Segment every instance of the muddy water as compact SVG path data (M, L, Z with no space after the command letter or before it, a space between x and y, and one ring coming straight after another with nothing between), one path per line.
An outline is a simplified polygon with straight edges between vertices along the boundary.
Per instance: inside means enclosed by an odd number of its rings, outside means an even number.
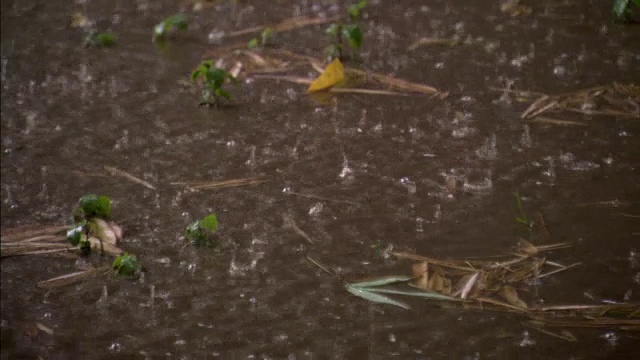
M181 9L174 1L58 2L2 1L2 228L35 223L65 223L75 201L85 193L107 194L114 200L115 216L127 228L123 247L138 255L148 270L139 281L104 279L47 292L35 288L35 282L72 271L75 266L55 258L11 258L2 260L2 358L238 358L438 359L443 358L601 358L637 355L638 333L596 329L571 329L580 341L572 343L526 328L515 315L441 309L413 301L411 311L368 303L347 293L339 282L308 262L306 255L349 277L407 272L409 264L379 257L374 248L391 246L433 256L456 257L496 254L512 247L523 233L517 225L513 191L520 190L526 210L543 212L555 240L574 242L573 248L551 254L555 261L583 263L578 270L550 278L535 288L539 301L551 304L640 300L640 275L637 172L640 144L638 119L568 115L587 125L566 127L525 123L518 117L526 107L516 96L490 90L507 86L541 92L561 92L619 81L639 81L638 29L612 24L607 2L571 1L538 3L529 17L513 19L502 14L494 1L371 2L364 22L366 29L362 60L369 68L450 91L448 100L405 97L339 96L324 105L306 97L302 86L259 79L242 85L234 107L217 110L199 108L192 89L182 83L204 51L215 47L215 33L269 23L298 14L332 16L338 9L332 2L282 1L278 7L241 3L205 8L164 54L150 44L150 29L160 19ZM212 211L219 215L223 245L219 254L185 247L180 237L185 224ZM118 35L118 45L108 49L81 48L82 31L69 27L70 15L77 10ZM311 27L275 38L293 50L317 55L324 46L321 27ZM269 181L260 185L195 192L170 184L179 181L216 181L257 176ZM466 45L452 48L426 47L407 53L407 46L420 37L460 37ZM115 166L154 184L156 191L104 173L103 166ZM25 329L38 321L55 332L31 337ZM288 216L314 243L283 225Z

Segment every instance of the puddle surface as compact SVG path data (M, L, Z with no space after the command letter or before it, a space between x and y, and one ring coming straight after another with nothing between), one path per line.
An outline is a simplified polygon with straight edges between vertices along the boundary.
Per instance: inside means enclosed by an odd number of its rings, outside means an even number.
M174 1L2 2L2 228L28 224L65 223L75 201L85 193L107 194L114 200L114 217L125 226L124 248L139 256L148 271L140 281L102 279L45 293L35 283L73 270L73 265L54 258L10 258L2 260L2 357L89 358L206 358L233 355L237 358L496 358L594 358L631 354L639 336L634 332L572 328L579 341L572 344L528 328L515 315L442 309L413 300L412 311L369 303L347 293L341 283L305 260L308 255L347 277L407 273L410 264L377 257L376 247L392 246L436 257L484 256L509 250L523 234L517 223L513 191L522 193L526 211L543 213L555 241L572 241L574 247L551 254L562 263L582 262L580 269L549 278L533 290L547 303L638 302L640 292L638 152L638 119L570 115L587 126L560 126L530 123L519 118L527 106L515 95L490 89L507 87L556 94L617 81L627 83L640 65L637 28L612 24L608 4L541 2L528 17L511 18L501 13L494 1L371 2L364 20L365 36L361 57L369 69L450 91L447 100L344 94L323 105L305 96L305 86L261 79L242 85L234 107L212 110L197 107L197 95L183 82L205 51L221 45L207 43L219 33L276 22L298 14L333 16L339 9L330 2L284 1L277 7L239 2L232 17L230 5L210 6L194 17L189 32L179 35L165 55L150 44L151 28L160 19L180 10ZM180 239L185 225L212 211L219 216L223 245L220 253L193 250ZM69 27L70 15L78 10L118 36L117 46L107 49L81 48L82 31ZM321 25L275 36L276 44L318 56L325 45ZM268 180L258 185L195 192L170 183L182 181L216 181L253 177ZM407 48L420 37L460 38L463 46ZM155 185L156 191L105 173L104 166L118 167ZM28 337L23 328L39 321L55 331L53 336ZM291 218L314 244L284 224Z

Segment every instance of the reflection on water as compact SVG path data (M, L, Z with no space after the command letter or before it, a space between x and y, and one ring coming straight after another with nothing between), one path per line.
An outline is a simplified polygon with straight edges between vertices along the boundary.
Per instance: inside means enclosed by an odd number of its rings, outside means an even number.
M28 223L67 222L71 206L84 193L108 194L114 201L115 217L127 227L123 247L138 255L149 271L138 281L111 279L75 285L45 294L31 284L74 269L60 258L11 258L2 260L2 357L86 358L122 356L188 358L228 357L245 358L525 358L538 356L584 358L626 355L637 334L615 330L571 329L580 341L572 344L526 327L515 315L452 310L414 304L415 312L371 304L349 295L338 280L308 262L309 256L332 271L350 277L408 272L409 264L392 259L384 249L411 249L429 256L456 257L488 255L508 251L518 239L513 191L522 193L526 212L544 212L554 240L574 242L572 250L554 253L555 258L584 264L579 270L546 279L530 290L549 303L638 302L637 203L640 194L636 182L638 121L626 118L564 115L583 124L562 126L524 121L519 116L528 105L511 89L559 93L617 81L627 83L630 70L640 67L640 59L632 48L632 28L610 25L608 5L537 4L530 16L513 18L500 13L493 2L432 1L372 1L364 17L365 41L360 61L372 70L450 90L448 100L342 94L325 106L303 95L304 87L258 79L244 83L235 107L213 110L198 107L196 94L183 81L206 50L227 44L224 35L237 29L276 22L292 14L332 16L342 10L333 2L284 3L276 8L264 4L220 3L194 14L192 30L177 39L166 55L150 44L150 29L158 20L188 6L171 2L89 2L76 3L2 3L2 228ZM211 211L219 215L223 245L218 253L199 251L183 244L183 226ZM81 48L82 31L66 26L77 10L118 34L118 45L108 49ZM322 27L309 27L276 36L277 45L318 55L325 46ZM218 181L251 177L268 180L258 185L210 190L195 190L171 184L180 181ZM103 166L118 167L155 185L156 191L108 174ZM462 45L407 48L420 37L452 38ZM54 335L24 335L27 327L39 322L54 330ZM587 49L585 43L608 44L604 47Z

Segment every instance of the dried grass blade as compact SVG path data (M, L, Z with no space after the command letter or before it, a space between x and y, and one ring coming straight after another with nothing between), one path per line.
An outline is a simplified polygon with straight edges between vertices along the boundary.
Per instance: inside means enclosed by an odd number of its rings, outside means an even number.
M559 249L568 248L572 246L572 242L564 242L562 243L558 243L546 245L541 245L537 246L538 251L542 252L543 251L547 251Z
M284 228L288 228L292 230L297 234L304 238L305 240L311 244L314 244L314 242L309 235L307 235L304 231L300 229L293 219L293 217L289 214L283 214L283 226Z
M422 37L416 41L407 48L408 51L413 51L420 47L431 45L439 45L452 46L459 45L460 41L452 38L446 39L448 38L436 38Z
M486 303L512 310L522 313L526 313L527 311L526 309L520 308L504 302L499 301L494 299L483 297L479 298L473 299L482 303Z
M461 270L467 272L475 272L478 270L476 269L455 264L453 261L445 261L433 258L426 257L415 254L408 253L404 252L394 252L391 254L398 258L403 259L407 259L419 261L426 261L432 264L438 265L444 267Z
M252 77L254 78L263 79L280 80L289 82L293 83L309 85L313 82L313 80L307 78L294 76L284 75L262 74L253 74Z
M538 322L534 321L529 321L524 323L525 324L534 329L542 333L558 338L571 342L576 342L577 338L570 332L566 330L564 330L560 333L558 333L543 329L541 326L543 324L538 324Z
M352 201L346 200L333 199L315 195L310 194L306 194L290 191L285 194L288 194L298 196L311 199L315 199L330 202L347 204L355 206L360 206L361 204Z
M522 113L521 118L525 119L526 118L533 117L529 115L538 109L542 106L541 105L549 99L549 96L545 94L541 96L535 101Z
M39 322L38 322L35 324L38 329L50 335L53 335L55 331L50 328Z
M49 226L34 228L31 226L22 226L18 228L8 229L1 235L1 239L3 243L17 242L22 241L27 241L34 237L43 236L48 236L55 235L65 231L69 228L66 226L60 226L56 225L54 226Z
M83 280L88 278L92 276L96 276L105 271L111 268L108 266L104 266L106 267L95 268L83 271L71 273L53 278L48 280L42 281L38 283L38 287L48 289L60 287L72 284Z
M460 298L462 299L466 299L473 288L478 278L479 274L479 273L475 272L469 279L464 286L461 291Z
M563 268L558 269L545 273L539 275L538 277L541 278L545 277L561 272L569 269L576 266L581 265L581 263L577 262L579 263L574 263L566 266Z
M401 96L410 96L411 94L392 91L386 90L364 89L354 88L350 88L332 87L329 91L333 93L351 93L355 94L376 95Z
M585 123L576 121L556 119L544 116L538 116L528 121L532 123L548 124L552 125L567 126L589 126Z
M335 275L335 273L334 273L329 270L323 265L319 263L319 262L308 256L307 255L306 259L319 268L325 272L331 275Z
M530 114L529 117L534 117L545 112L550 110L559 105L557 100L552 100L554 101L551 101L545 105L537 109Z
M139 184L152 190L156 190L156 189L153 185L148 182L137 177L125 171L118 169L114 167L104 165L104 169L112 175L115 176L119 176L128 180L129 180L134 183Z

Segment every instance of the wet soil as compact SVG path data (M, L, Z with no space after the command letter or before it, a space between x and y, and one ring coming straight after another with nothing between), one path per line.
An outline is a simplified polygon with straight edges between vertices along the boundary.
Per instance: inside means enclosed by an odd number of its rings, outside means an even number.
M360 62L369 69L437 87L451 94L443 100L421 96L399 97L340 94L324 104L306 96L304 86L262 79L242 83L232 106L219 109L198 108L198 95L184 81L205 52L221 45L210 40L217 33L273 23L295 15L332 16L344 9L334 2L280 1L277 5L223 2L193 15L189 32L177 35L167 51L159 51L150 42L152 26L166 16L191 7L176 1L72 1L68 2L2 1L2 68L2 229L28 224L65 224L78 197L88 193L106 194L114 200L114 218L126 227L122 247L139 256L148 271L138 281L104 278L47 292L35 287L36 282L75 270L61 258L25 257L2 259L2 358L264 358L427 359L534 358L577 359L638 356L638 333L606 329L570 329L580 339L573 344L526 327L517 315L442 309L414 300L411 311L367 302L346 292L341 282L308 262L307 255L349 278L406 273L410 263L381 258L375 249L389 246L438 257L484 256L509 251L526 232L517 224L513 191L522 193L525 210L544 214L554 242L570 241L574 247L551 254L556 262L582 262L580 269L551 277L528 290L540 304L640 301L639 208L640 123L637 118L565 114L563 119L583 122L584 127L529 123L519 118L526 106L516 95L490 90L512 84L515 89L557 93L617 82L638 82L640 28L612 23L608 1L534 1L532 15L512 18L500 12L498 1L371 1L362 24L366 34ZM219 253L185 246L181 236L185 225L211 212L218 214L222 244ZM69 27L73 12L81 12L118 36L117 46L105 49L82 48L82 30ZM275 45L319 57L325 45L323 25L276 35ZM194 192L171 183L181 181L216 181L257 176L268 181L258 185ZM418 37L457 37L464 41L462 46L408 48ZM106 173L103 166L115 166L154 184L156 191ZM313 240L312 244L283 224L288 216ZM28 331L38 321L55 331L53 335Z

